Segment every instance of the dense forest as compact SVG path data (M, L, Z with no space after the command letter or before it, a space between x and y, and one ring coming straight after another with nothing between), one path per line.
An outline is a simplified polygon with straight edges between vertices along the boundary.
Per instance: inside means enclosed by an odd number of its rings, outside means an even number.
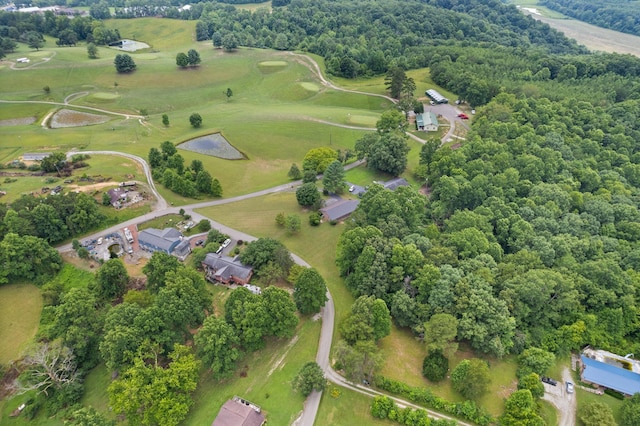
M540 4L562 13L566 15L598 26L636 35L640 35L640 2L636 0L541 0Z

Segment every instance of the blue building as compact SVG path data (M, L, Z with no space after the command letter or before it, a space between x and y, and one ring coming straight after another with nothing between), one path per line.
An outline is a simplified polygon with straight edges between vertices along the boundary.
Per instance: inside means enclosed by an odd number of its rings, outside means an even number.
M603 361L597 360L583 354L581 357L582 369L582 381L601 387L611 389L626 395L632 395L636 393L640 393L640 374L634 371L634 366L635 360L627 359L619 360L621 357L611 354L613 356L606 356L607 352L601 351L597 357L603 359Z

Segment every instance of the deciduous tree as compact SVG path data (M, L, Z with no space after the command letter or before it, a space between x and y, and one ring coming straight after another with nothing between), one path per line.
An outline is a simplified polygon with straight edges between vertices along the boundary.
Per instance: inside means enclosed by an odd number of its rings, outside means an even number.
M454 316L444 313L434 315L425 323L424 330L424 340L427 346L427 351L440 350L446 357L451 358L457 350L458 346L456 340L458 321Z
M198 113L192 113L189 118L190 123L192 127L197 128L199 128L202 124L202 116Z
M117 73L125 73L133 71L136 69L136 65L134 61L129 54L119 54L115 56L114 63Z
M487 363L480 359L474 358L472 359L466 359L460 362L453 370L451 374L451 381L454 389L466 398L476 400L486 393L491 380Z
M326 380L323 372L319 365L315 362L309 362L303 366L293 382L293 388L304 396L306 397L314 391L320 391L324 390L326 384Z
M190 394L196 389L198 378L199 362L186 346L176 344L173 351L169 356L171 361L165 369L158 362L147 364L141 357L136 359L134 366L125 371L120 378L110 384L108 390L110 405L116 413L125 415L131 424L176 426L185 418L193 401Z
M297 307L301 314L313 314L318 313L328 300L326 295L327 289L325 281L318 271L313 268L305 268L298 276L295 281L293 297Z
M212 315L206 318L201 328L194 337L194 341L199 355L205 366L211 369L213 375L217 380L228 376L235 370L237 360L240 356L239 346L240 341L234 329L221 318L217 318Z
M314 206L314 207L318 205L321 199L321 195L315 183L305 183L296 190L296 198L299 205L306 207Z
M99 298L108 301L121 297L124 293L129 279L128 273L124 265L120 259L110 259L101 266L96 275L96 292Z

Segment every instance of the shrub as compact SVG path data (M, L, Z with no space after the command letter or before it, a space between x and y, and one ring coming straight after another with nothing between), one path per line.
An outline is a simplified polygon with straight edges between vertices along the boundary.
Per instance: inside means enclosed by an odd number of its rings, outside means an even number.
M613 397L620 400L624 400L625 398L623 394L612 389L608 389L608 388L604 390L604 393Z
M321 224L321 220L322 216L320 212L314 212L310 214L309 219L309 224L312 226L318 226Z
M441 350L431 350L427 356L423 359L423 375L432 382L439 382L445 378L449 367L449 361L443 354Z

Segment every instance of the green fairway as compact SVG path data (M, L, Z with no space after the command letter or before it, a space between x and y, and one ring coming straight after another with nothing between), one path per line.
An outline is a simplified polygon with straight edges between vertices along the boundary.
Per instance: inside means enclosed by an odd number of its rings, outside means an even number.
M226 160L180 150L187 164L197 158L221 182L225 197L246 193L286 182L286 173L293 162L300 162L309 149L325 145L338 149L351 149L364 131L337 127L343 125L374 128L380 114L392 104L383 98L337 91L326 87L295 57L286 53L259 49L243 49L230 53L215 48L209 43L194 43L191 38L195 22L146 18L133 20L108 20L107 25L118 28L123 36L150 43L152 52L130 54L139 66L133 74L117 74L113 66L116 50L100 47L98 60L87 60L85 46L59 48L49 41L43 51L56 53L48 61L21 73L5 68L0 71L4 86L3 99L21 101L62 103L67 98L71 104L131 115L146 114L148 120L140 121L131 117L109 115L109 122L90 126L44 129L37 121L30 125L2 126L3 136L23 152L43 149L118 150L146 157L150 149L167 140L177 144L201 135L222 132L229 142L246 156L246 160ZM0 104L0 119L42 118L58 107L50 105L34 103ZM177 69L174 55L192 48L198 49L203 63L193 69ZM195 129L190 126L188 117L196 111L203 117L202 127ZM162 192L176 206L192 200ZM162 114L169 116L169 127L162 124ZM233 97L226 97L226 88L232 88ZM48 93L42 89L45 84L51 89ZM23 54L24 44L15 54ZM94 115L101 112L86 110ZM35 87L33 81L43 82Z
M18 358L28 343L36 334L42 308L42 301L39 290L36 286L28 284L13 284L0 286L0 364L6 364Z

